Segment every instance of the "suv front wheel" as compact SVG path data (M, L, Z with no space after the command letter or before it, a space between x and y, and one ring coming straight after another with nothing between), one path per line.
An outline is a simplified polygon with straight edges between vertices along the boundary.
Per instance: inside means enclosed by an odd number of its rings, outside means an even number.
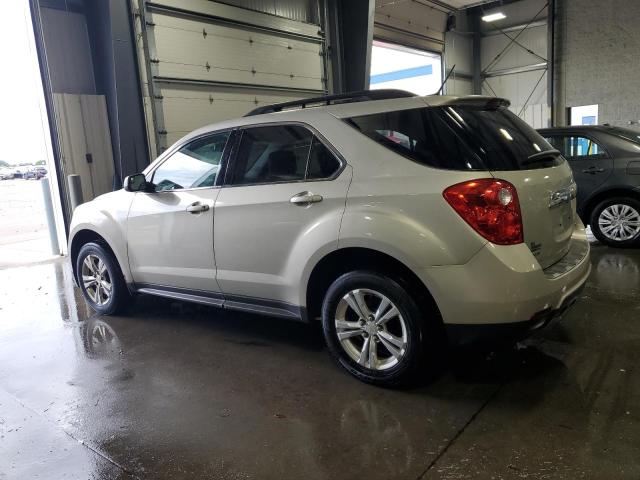
M104 315L112 315L121 310L130 300L130 296L122 273L117 261L109 251L98 243L86 243L80 250L76 262L76 269L78 282L85 298L93 310Z
M354 271L342 275L330 286L324 299L322 311L323 332L330 352L337 362L351 374L363 381L382 386L394 386L408 383L413 380L422 363L425 349L426 323L416 302L401 285L392 279L377 273L362 271Z
M591 216L590 223L592 231L595 236L600 242L613 247L625 247L635 245L640 241L640 202L632 198L624 197L618 197L605 200L597 205L593 211Z

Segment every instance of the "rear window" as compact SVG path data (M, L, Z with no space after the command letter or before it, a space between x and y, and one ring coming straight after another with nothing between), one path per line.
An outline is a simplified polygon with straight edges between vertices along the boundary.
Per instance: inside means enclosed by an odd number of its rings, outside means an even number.
M362 133L383 146L415 161L436 168L458 170L486 170L499 171L544 168L557 165L565 161L543 137L505 107L473 106L466 105L462 106L451 105L386 112L350 118L346 121Z

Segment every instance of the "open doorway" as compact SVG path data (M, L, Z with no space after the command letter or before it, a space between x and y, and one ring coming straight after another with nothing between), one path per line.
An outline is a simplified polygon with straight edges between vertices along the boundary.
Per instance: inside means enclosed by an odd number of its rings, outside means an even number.
M379 40L374 40L372 47L370 78L370 89L381 89L392 88L406 90L419 95L428 95L437 93L442 83L442 58L440 54L408 47Z
M0 142L2 149L0 156L0 268L4 268L50 260L64 253L64 242L65 234L49 133L49 129L30 9L28 0L17 0L3 4L3 14L0 18L0 60L2 64L11 66L11 74L0 74Z
M598 104L595 105L588 105L571 107L569 108L570 114L570 125L598 125Z

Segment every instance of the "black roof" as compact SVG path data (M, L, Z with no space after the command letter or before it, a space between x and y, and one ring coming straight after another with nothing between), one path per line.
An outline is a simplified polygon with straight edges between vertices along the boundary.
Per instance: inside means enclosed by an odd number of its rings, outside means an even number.
M380 89L378 90L368 90L352 92L341 94L302 99L293 101L259 107L249 112L244 116L250 116L281 111L287 109L314 107L343 103L349 103L365 101L391 99L413 97L417 95L403 90L395 89Z
M600 125L582 125L566 126L562 126L542 128L537 129L539 132L550 133L563 131L568 130L573 130L596 131L608 131L613 130L621 127L616 127L606 124Z

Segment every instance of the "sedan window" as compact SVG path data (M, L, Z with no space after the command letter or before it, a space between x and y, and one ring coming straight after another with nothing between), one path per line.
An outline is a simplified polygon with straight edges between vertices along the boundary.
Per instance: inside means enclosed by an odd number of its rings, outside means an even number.
M157 191L177 190L191 188L211 187L215 185L224 149L231 132L224 132L204 137L193 141L184 146L178 151L172 155L155 170L153 180Z
M548 139L551 144L556 148L561 151L566 158L585 157L589 157L598 156L602 157L606 156L605 150L596 142L590 138L574 135L570 135L566 136L555 136Z

